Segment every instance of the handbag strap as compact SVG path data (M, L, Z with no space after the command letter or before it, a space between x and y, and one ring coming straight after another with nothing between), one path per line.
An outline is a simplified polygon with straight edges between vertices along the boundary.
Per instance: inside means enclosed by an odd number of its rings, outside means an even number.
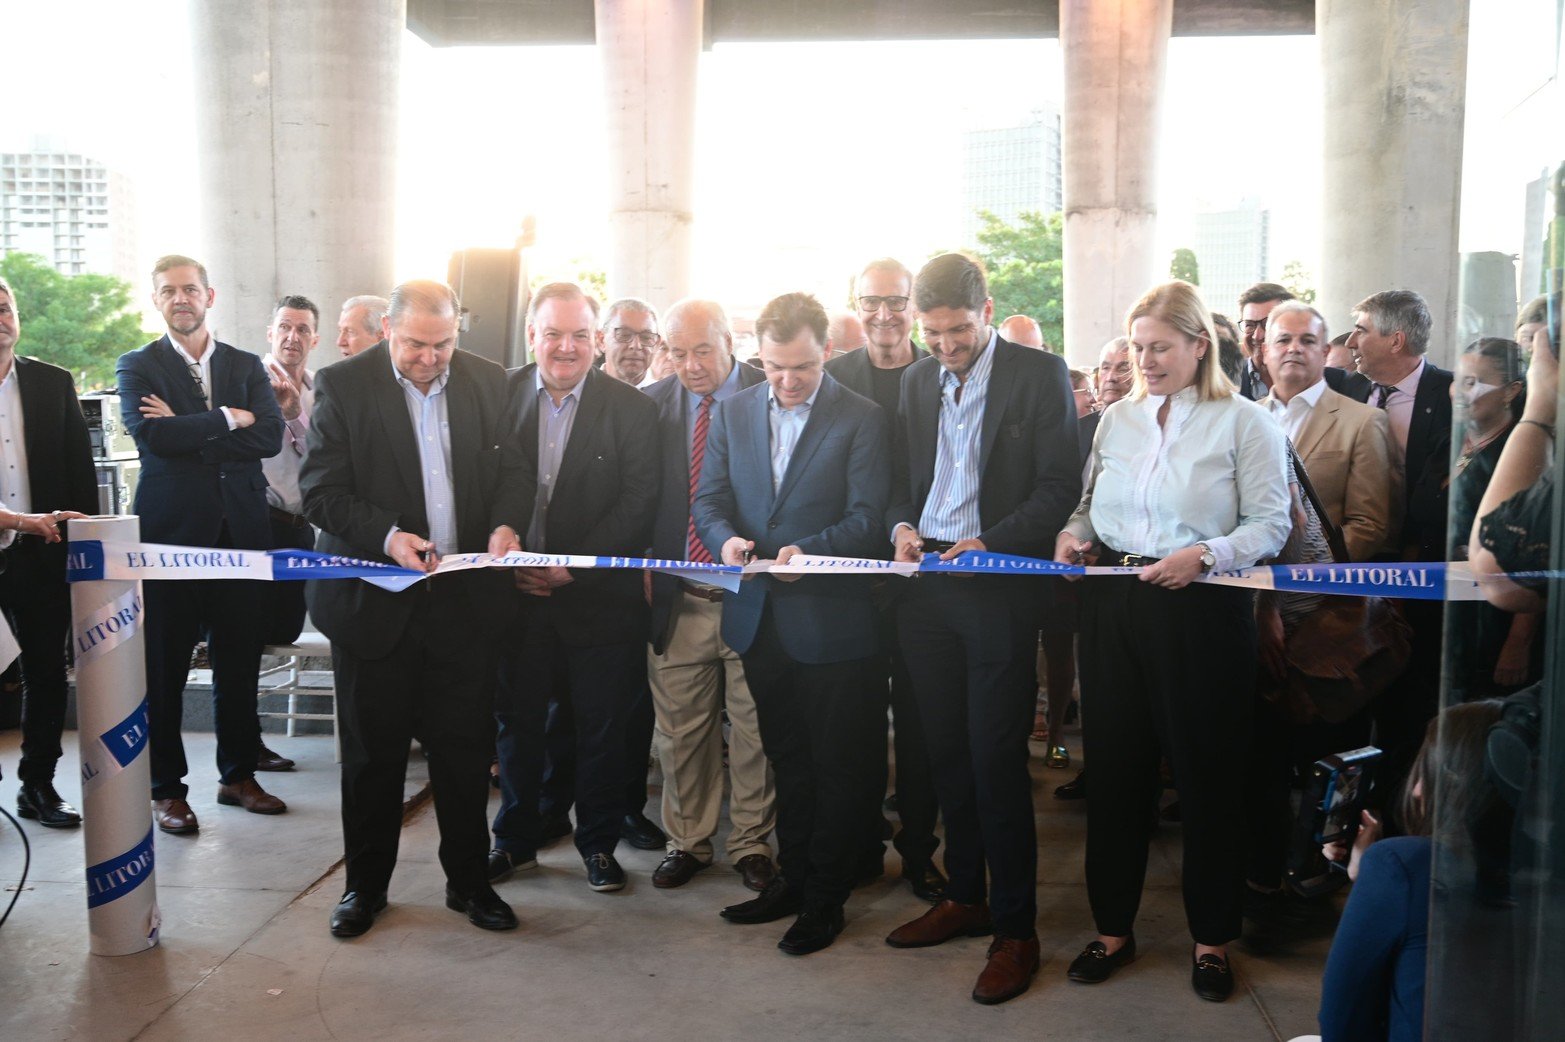
M1297 454L1290 439L1287 443L1288 451L1296 477L1319 521L1325 533L1335 561L1339 563L1349 563L1350 559L1340 528L1333 523L1323 507L1314 489L1302 460Z

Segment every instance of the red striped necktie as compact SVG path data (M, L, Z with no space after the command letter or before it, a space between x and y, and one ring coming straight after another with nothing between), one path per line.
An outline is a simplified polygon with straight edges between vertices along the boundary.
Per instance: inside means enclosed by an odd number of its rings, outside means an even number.
M714 400L712 394L702 397L694 425L690 460L689 501L693 504L699 485L710 422L710 410ZM698 536L692 514L688 521L687 540L687 556L690 561L700 563L713 563L712 557Z

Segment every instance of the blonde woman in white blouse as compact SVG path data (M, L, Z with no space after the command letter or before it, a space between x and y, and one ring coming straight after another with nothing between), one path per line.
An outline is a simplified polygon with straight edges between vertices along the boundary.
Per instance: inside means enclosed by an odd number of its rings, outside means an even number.
M1143 566L1141 574L1093 579L1083 585L1080 657L1084 750L1093 778L1088 800L1087 885L1098 936L1069 967L1071 980L1098 984L1135 957L1134 923L1143 886L1162 754L1169 761L1181 803L1184 844L1182 879L1186 916L1193 939L1192 985L1201 998L1222 1002L1234 988L1225 946L1240 934L1245 865L1241 768L1249 739L1257 651L1251 592L1194 581L1205 572L1250 566L1279 552L1291 527L1284 433L1263 408L1240 397L1220 369L1211 315L1192 286L1179 280L1153 288L1129 310L1126 323L1136 365L1133 393L1105 411L1094 441L1089 489L1056 542L1057 561Z

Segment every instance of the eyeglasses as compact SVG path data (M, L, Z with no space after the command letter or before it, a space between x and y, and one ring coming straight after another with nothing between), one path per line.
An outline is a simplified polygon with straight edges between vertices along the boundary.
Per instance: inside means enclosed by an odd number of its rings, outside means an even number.
M188 372L195 386L196 393L203 404L207 403L208 399L202 378L202 374L200 365L196 363L186 363Z
M616 327L612 333L612 339L621 346L629 345L633 340L638 341L642 347L650 350L654 348L660 338L656 332L650 331L635 331L622 327Z
M890 312L899 313L905 311L908 305L910 297L904 296L858 296L858 307L865 312L879 311L883 304Z
M1265 328L1267 319L1251 319L1249 320L1241 320L1240 325L1243 331L1247 336Z

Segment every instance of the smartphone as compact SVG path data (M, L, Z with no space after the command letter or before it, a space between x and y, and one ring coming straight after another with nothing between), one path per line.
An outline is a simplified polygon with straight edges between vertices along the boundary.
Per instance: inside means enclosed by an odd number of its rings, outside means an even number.
M1314 764L1307 779L1295 824L1287 865L1286 879L1288 886L1301 896L1311 897L1330 892L1346 882L1346 864L1328 861L1321 852L1322 845L1339 842L1350 847L1355 839L1374 784L1375 771L1383 750L1369 746L1321 758Z

